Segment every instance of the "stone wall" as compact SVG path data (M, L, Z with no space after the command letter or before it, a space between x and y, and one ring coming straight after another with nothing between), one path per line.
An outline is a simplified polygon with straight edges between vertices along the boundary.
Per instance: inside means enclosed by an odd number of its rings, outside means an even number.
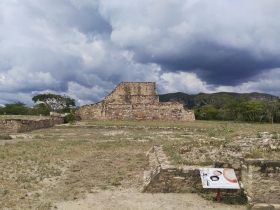
M195 120L194 112L189 110L188 111L184 110L183 104L176 102L159 102L159 98L156 92L156 84L153 82L122 82L103 100L100 102L95 104L82 106L75 114L77 119L88 120L96 120L101 119L108 120L157 120L180 121L186 121L186 122Z
M198 166L190 166L176 167L169 162L163 151L161 146L154 146L147 155L149 155L149 161L151 168L149 171L145 171L144 175L143 186L141 190L143 192L148 192L153 193L160 192L165 193L169 192L186 193L190 193L197 192L202 189L199 168Z
M0 133L6 133L10 134L12 133L16 133L34 130L38 129L47 128L54 126L56 124L63 124L64 122L64 117L59 114L51 114L49 118L40 119L36 120L20 119L0 119Z
M122 82L102 101L106 101L107 103L116 104L133 104L137 103L146 104L154 104L159 102L159 98L156 94L156 84L153 82Z
M280 209L280 161L278 160L249 159L244 161L242 165L242 178L243 186L247 195L249 201L253 206L254 209L261 209L258 207L263 207L267 209Z
M218 168L232 168L234 169L241 187L244 191L248 198L248 202L252 205L252 209L280 209L280 161L272 160L257 160L253 159L243 160L236 159L231 163L215 162L213 167ZM149 192L153 193L160 192L164 193L171 192L183 193L186 192L193 192L206 191L207 189L202 188L201 180L199 170L200 166L184 166L176 167L169 162L163 151L162 146L154 146L147 154L149 157L150 171L145 171L144 175L143 186L141 190L143 192ZM232 194L239 192L236 190L228 190Z

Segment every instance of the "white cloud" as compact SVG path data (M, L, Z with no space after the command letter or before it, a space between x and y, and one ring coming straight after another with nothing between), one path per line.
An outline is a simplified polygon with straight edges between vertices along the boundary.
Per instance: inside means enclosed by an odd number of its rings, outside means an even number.
M215 88L214 92L236 92L243 93L258 92L271 94L276 96L280 96L280 68L275 69L267 70L266 72L256 76L254 80L255 81L249 81L241 84L237 86L220 86L216 88Z
M66 0L60 1L0 0L0 96L0 104L17 99L30 103L30 98L36 93L47 91L71 95L80 104L97 102L108 94L122 81L148 81L157 82L159 93L177 92L194 93L202 92L225 91L250 92L257 91L280 95L279 88L280 53L279 0L262 1L224 0L178 0L174 1L166 0L133 0L129 1L117 0Z
M179 73L166 73L162 74L160 78L161 80L159 86L160 84L163 93L186 92L184 93L195 94L201 92L208 92L209 86L205 83L203 82L193 73L177 72Z
M29 91L33 89L42 89L42 86L44 89L48 89L48 88L52 89L60 86L60 82L53 78L49 72L29 72L24 70L24 69L19 68L15 68L10 70L5 74L1 74L0 84L0 88L3 92L3 90L7 92L24 92Z

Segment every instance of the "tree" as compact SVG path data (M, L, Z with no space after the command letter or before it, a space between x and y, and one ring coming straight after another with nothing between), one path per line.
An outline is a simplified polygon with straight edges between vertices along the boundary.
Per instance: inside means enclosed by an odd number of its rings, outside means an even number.
M201 106L208 105L212 105L215 107L213 108L219 109L225 106L229 100L233 99L233 97L227 94L217 93L212 94L200 93L195 97L195 101L196 105Z
M280 99L278 98L277 100L273 101L265 101L267 100L262 101L262 105L268 118L270 123L273 124L275 119L274 120L274 116L276 116L276 115L280 110Z
M39 94L33 97L32 99L34 103L38 102L38 101L43 103L48 107L50 111L56 111L60 110L65 111L70 111L68 110L72 107L75 107L75 100L66 95L62 95L64 96L49 93L47 94Z
M0 104L0 115L2 115L6 112L4 112L4 106L3 108Z
M45 103L40 103L38 104L37 104L33 107L32 112L33 115L44 115L46 116L50 114L50 110L46 105Z
M239 116L240 116L241 112L240 104L247 101L245 98L230 98L226 103L220 110L220 112L222 119L226 119L226 118L230 120L238 120ZM225 114L228 116L223 116L221 115ZM243 120L243 119L244 118L240 119Z
M28 114L28 109L25 105L24 103L17 101L19 102L16 102L12 104L5 104L5 107L2 109L4 109L4 113L12 115L24 115Z
M259 101L245 101L247 102L243 102L238 105L240 113L242 114L243 118L243 120L252 121L256 121L261 118L263 111L263 110Z
M200 107L195 110L196 118L204 120L215 120L218 113L218 108L217 110L214 106L210 105L206 105L201 107Z

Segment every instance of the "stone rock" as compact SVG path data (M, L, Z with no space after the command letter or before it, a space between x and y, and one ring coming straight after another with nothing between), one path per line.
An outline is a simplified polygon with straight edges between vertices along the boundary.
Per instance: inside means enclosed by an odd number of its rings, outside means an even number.
M252 210L274 210L275 209L273 205L260 203L258 204L253 205Z
M191 151L191 148L187 147L181 147L179 151L181 153L179 154L184 154Z

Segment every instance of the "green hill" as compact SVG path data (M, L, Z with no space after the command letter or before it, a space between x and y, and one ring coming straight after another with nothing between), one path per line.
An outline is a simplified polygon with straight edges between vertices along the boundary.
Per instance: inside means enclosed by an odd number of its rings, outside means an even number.
M206 93L192 94L188 94L180 92L176 92L178 93L173 93L163 94L159 95L159 100L162 102L170 102L174 101L183 103L185 107L189 108L190 109L194 107L195 106L201 106L209 104L218 103L222 106L225 101L233 99L248 101L252 100L253 101L266 100L273 101L277 99L277 96L271 95L270 94L254 92L250 93L242 93L228 92Z

